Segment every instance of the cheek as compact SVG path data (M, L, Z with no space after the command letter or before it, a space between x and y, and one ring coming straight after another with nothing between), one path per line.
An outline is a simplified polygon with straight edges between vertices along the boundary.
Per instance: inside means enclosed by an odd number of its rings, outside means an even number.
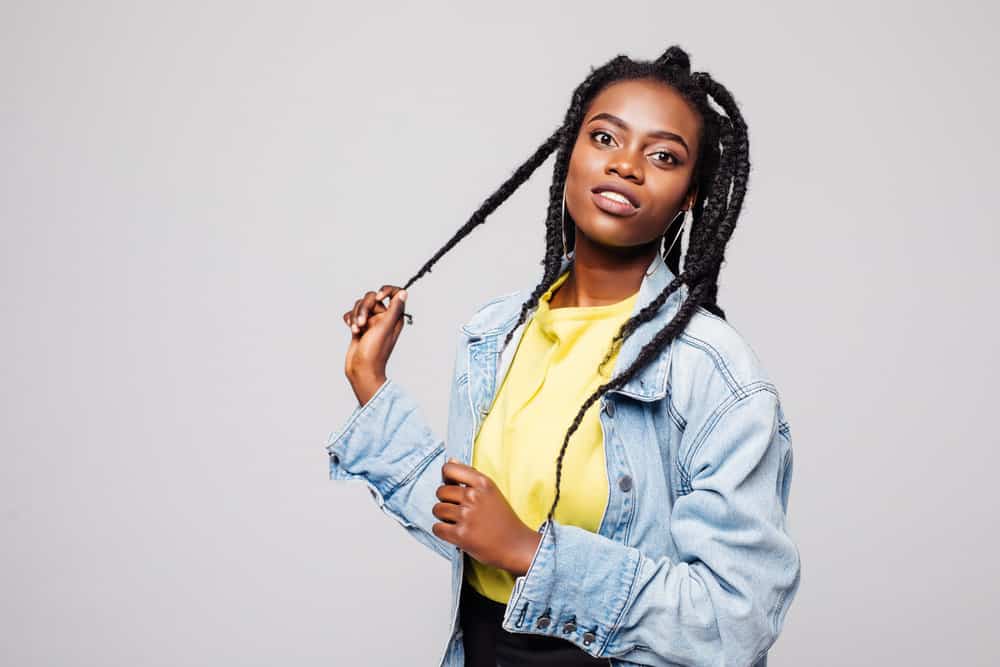
M652 175L647 180L648 194L653 201L649 206L649 212L659 217L664 217L679 208L686 205L686 198L691 180L691 173L689 169L676 169L668 172Z
M570 162L567 174L567 182L577 186L582 187L588 182L600 178L602 173L602 165L599 159L593 155L593 151L584 150L575 150Z

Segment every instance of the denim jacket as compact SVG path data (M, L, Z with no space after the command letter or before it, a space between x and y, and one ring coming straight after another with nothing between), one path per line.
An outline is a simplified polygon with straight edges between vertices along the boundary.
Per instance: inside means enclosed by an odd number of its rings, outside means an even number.
M792 472L791 437L776 390L751 347L728 322L699 307L683 333L623 386L605 394L599 402L610 494L597 533L547 520L538 529L542 537L527 572L515 579L502 624L506 631L561 637L613 665L766 667L768 650L778 636L800 581L800 554L785 524ZM459 329L445 440L432 431L413 396L396 381L388 378L366 404L356 407L341 428L328 436L329 479L364 481L378 507L416 539L451 562L452 571L451 630L439 666L458 667L465 661L458 607L464 567L463 552L432 533L441 468L450 456L470 465L474 439L502 381L532 310L501 356L498 352L531 288L490 299ZM682 285L656 314L624 341L614 366L617 375L674 315L688 291ZM658 254L642 281L633 314L655 298L675 276Z

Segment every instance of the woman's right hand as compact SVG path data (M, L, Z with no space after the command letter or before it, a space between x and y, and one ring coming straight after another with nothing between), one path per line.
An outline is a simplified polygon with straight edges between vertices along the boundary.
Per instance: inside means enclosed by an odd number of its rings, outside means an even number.
M403 314L407 292L398 286L384 285L377 291L370 291L355 302L354 307L343 314L344 323L351 328L352 334L345 361L345 373L361 405L365 404L386 380L386 364L403 327ZM387 308L381 301L387 297L391 298Z

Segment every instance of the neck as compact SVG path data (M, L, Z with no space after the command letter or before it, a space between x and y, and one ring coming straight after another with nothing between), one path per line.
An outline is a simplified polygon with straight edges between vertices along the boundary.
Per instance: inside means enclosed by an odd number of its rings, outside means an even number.
M551 308L601 306L618 302L634 294L639 290L645 273L658 250L658 240L648 244L624 248L600 246L589 241L577 230L573 260L566 280L553 294L550 304Z

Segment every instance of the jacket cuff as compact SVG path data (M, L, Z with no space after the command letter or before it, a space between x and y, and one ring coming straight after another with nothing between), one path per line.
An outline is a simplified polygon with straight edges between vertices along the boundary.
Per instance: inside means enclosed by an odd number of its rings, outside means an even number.
M546 520L539 529L542 536L527 572L516 578L501 627L508 631L552 636L568 640L593 657L603 657L606 649L618 628L627 603L632 593L641 559L639 551L579 527Z
M414 446L419 440L412 438L415 434L406 429L418 416L418 406L399 384L388 378L366 403L355 408L339 431L331 432L326 443L329 456L329 479L334 480L364 479L374 486L383 498L388 498L432 454L436 444L432 438L426 440L430 445L426 451ZM409 438L392 437L402 430Z

